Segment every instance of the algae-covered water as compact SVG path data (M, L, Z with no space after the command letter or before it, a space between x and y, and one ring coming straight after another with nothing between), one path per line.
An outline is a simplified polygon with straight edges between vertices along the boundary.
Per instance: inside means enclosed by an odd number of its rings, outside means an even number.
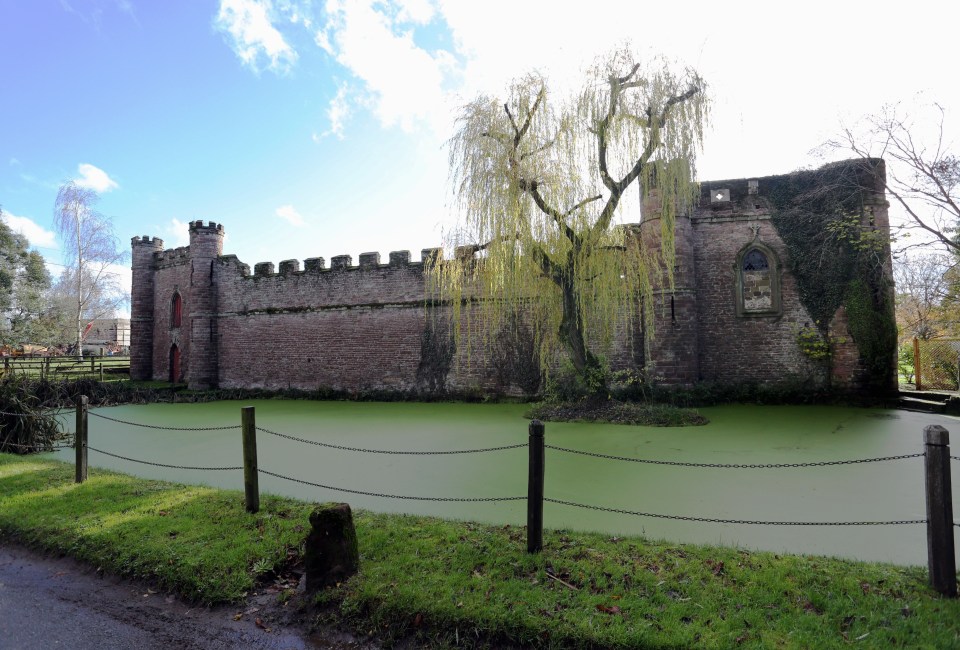
M792 469L709 469L651 465L594 458L547 450L545 495L556 499L621 510L724 519L807 521L877 521L925 518L923 458L876 463ZM701 408L711 424L699 427L663 428L576 423L547 423L546 444L618 456L698 463L799 463L922 453L922 428L940 423L954 434L954 455L960 455L960 419L902 411L840 407L740 406ZM93 413L138 423L174 427L239 426L241 406L255 405L257 426L273 431L332 444L379 449L443 451L526 443L528 421L521 417L527 406L507 404L432 404L265 400L198 404L159 404L93 409ZM527 488L527 452L525 448L476 454L431 456L358 453L319 447L281 438L258 432L259 468L286 476L334 487L382 494L453 498L525 496ZM922 565L926 563L925 525L816 527L808 526L766 526L676 521L545 504L545 527L605 531L612 535L644 535L649 538ZM240 431L169 431L130 426L90 415L90 447L156 463L197 466L242 466ZM318 501L345 501L358 508L518 525L525 524L525 501L489 503L423 501L359 495L315 487L260 474L261 491ZM89 464L153 478L242 489L242 471L202 471L161 468L117 459L90 450ZM960 504L959 476L954 481L954 503ZM68 460L73 450L58 452Z

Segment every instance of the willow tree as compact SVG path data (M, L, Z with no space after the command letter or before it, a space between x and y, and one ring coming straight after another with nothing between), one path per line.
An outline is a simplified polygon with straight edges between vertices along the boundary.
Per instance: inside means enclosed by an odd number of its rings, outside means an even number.
M691 68L676 72L662 60L644 68L626 48L598 61L588 72L582 91L557 98L550 92L546 79L534 73L513 81L505 98L482 96L465 106L450 144L451 181L464 222L449 245L457 248L453 260L438 259L430 266L433 291L454 306L455 338L471 332L493 337L520 314L533 328L542 366L549 366L562 350L588 386L603 388L600 351L608 346L617 327L645 312L649 321L653 312L639 307L652 298L663 269L673 270L673 218L695 199L695 163L707 115L708 103L702 79ZM649 251L634 231L616 224L624 195L639 183L644 193L657 192L661 206L660 246ZM477 306L463 314L460 306L469 302ZM477 317L483 322L480 328L468 323Z

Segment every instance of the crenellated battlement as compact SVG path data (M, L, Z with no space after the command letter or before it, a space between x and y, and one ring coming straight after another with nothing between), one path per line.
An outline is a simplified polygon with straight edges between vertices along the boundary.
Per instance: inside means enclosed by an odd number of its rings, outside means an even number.
M162 249L164 243L162 239L157 237L152 237L145 235L141 236L134 236L131 240L131 245L134 247L147 247L157 249Z
M203 220L198 220L193 222L189 222L189 232L206 231L217 232L221 234L224 232L223 225L215 222L211 221L205 226Z
M281 276L316 273L325 273L408 267L422 269L424 264L439 257L442 253L442 248L426 248L421 250L421 261L411 261L411 251L390 251L387 262L383 263L380 252L366 252L359 255L358 264L354 265L352 255L338 255L330 258L330 268L326 267L326 259L322 257L305 258L302 270L299 259L290 259L281 261L278 268L273 262L266 261L253 264L253 277ZM220 260L230 263L242 272L244 276L250 276L250 267L239 260L236 255L223 255Z
M224 225L213 221L189 222L189 245L163 251L163 239L145 236L132 238L133 257L131 377L187 382L191 388L270 388L356 392L375 390L442 395L454 391L529 394L537 389L537 341L522 317L508 327L485 333L479 298L456 303L435 297L426 270L449 255L457 261L482 259L482 246L460 246L455 249L423 248L416 262L408 250L244 263L235 255L223 255ZM871 226L885 234L887 221L882 162L845 162L819 170L700 183L700 195L672 224L673 255L652 280L658 286L647 316L618 323L609 349L603 351L611 369L645 373L665 385L734 381L764 382L795 376L813 384L822 380L796 343L798 331L813 319L801 299L788 245L781 236L777 219L784 201L801 190L817 191L834 175L854 183ZM655 189L642 196L641 223L618 226L651 254L663 249L662 201ZM851 346L843 372L829 380L853 389L864 372L844 311L836 312L829 327ZM450 338L457 319L494 345L486 348Z
M156 255L157 263L168 262L166 263L180 261L189 258L190 250L190 246L183 246L185 247L180 247L158 251Z

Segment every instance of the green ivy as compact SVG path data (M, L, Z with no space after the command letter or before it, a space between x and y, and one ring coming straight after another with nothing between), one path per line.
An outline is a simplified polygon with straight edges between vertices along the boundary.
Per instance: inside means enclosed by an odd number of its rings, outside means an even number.
M861 388L886 392L895 389L896 328L890 277L884 263L890 259L887 233L873 228L870 197L877 189L877 179L884 171L883 160L870 160L836 162L813 171L804 171L769 179L767 195L771 202L773 224L787 248L789 268L797 281L800 301L814 320L822 342L827 345L829 324L840 307L846 307L850 333L858 348L863 371ZM798 335L798 343L804 352L819 353L813 340L801 340Z

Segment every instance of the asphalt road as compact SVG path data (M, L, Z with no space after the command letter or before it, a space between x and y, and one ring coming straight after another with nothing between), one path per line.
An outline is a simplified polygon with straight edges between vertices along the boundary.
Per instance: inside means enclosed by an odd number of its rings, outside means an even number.
M341 649L368 649L372 647L351 637L331 632L324 637L308 634L294 625L277 623L279 609L273 594L240 606L198 607L182 601L171 595L155 592L146 585L103 575L68 558L48 558L22 548L5 544L0 546L0 650L46 650L52 648L68 648L72 650L153 649L216 650L242 649L299 650L316 648Z

